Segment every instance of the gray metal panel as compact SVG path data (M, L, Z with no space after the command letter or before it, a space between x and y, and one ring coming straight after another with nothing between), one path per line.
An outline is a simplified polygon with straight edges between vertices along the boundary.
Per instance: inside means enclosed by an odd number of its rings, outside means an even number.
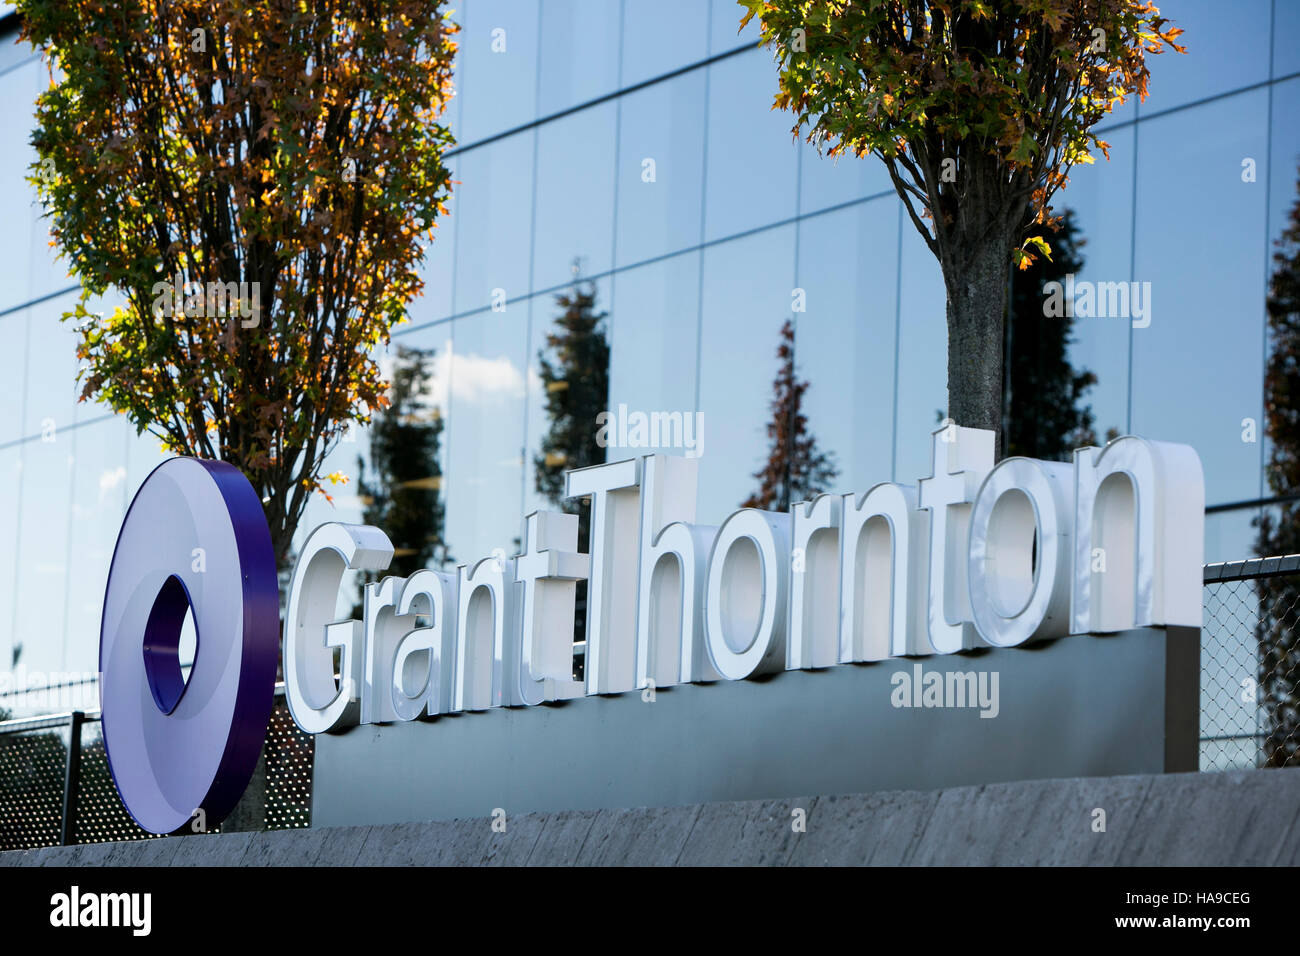
M362 727L316 738L313 826L340 826L489 816L499 806L512 816L526 812L654 806L890 790L931 789L1003 781L1162 772L1182 768L1196 752L1198 631L1142 629L1106 637L1077 636L1028 647L783 673L764 680L666 687L648 704L637 693L580 699L562 704L445 716L432 721ZM977 709L893 707L891 677L919 665L927 672L998 672L1001 713L994 719L981 718Z

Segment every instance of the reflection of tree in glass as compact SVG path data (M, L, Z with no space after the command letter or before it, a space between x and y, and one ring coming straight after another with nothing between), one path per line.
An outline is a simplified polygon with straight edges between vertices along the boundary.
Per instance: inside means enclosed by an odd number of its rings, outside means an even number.
M1296 202L1279 239L1267 308L1272 343L1265 376L1267 431L1271 444L1266 472L1271 492L1282 500L1255 520L1259 556L1289 555L1300 552L1300 514L1295 496L1300 495L1300 201ZM1257 580L1261 607L1256 632L1259 648L1259 682L1257 699L1264 726L1263 765L1276 767L1300 765L1300 647L1297 642L1297 604L1300 600L1300 582L1294 575Z
M792 502L805 501L827 490L838 474L833 454L820 452L802 409L802 399L810 384L797 378L795 364L795 336L792 322L787 319L780 333L781 340L777 350L779 369L773 384L774 395L770 405L772 418L766 429L771 445L767 462L752 476L760 482L759 490L750 496L741 507L787 512Z
M1072 368L1068 355L1074 316L1050 317L1044 315L1044 284L1055 281L1064 284L1066 274L1078 274L1085 264L1078 250L1087 242L1080 237L1073 210L1066 210L1057 233L1039 225L1033 232L1051 245L1052 259L1039 255L1028 268L1013 275L1007 337L1004 440L1006 456L1023 456L1047 460L1068 460L1075 448L1096 443L1092 408L1082 403L1085 393L1098 381L1094 372Z
M607 410L610 350L604 329L605 312L596 312L596 290L593 282L582 286L576 280L570 291L556 295L556 304L563 309L547 338L546 348L538 352L539 374L544 387L549 430L543 438L539 454L534 458L536 490L556 507L580 515L580 543L586 543L589 508L564 500L564 472L606 461L605 450L597 443L597 415Z
M369 431L370 459L375 478L368 481L364 462L359 458L358 493L364 503L363 522L384 529L396 549L387 574L406 576L423 567L444 566L450 559L444 539L444 508L439 450L444 424L439 407L431 401L434 352L399 346L396 353L389 394L390 406L375 416Z
M597 442L597 416L608 409L610 348L603 325L608 313L596 311L596 289L594 283L581 284L576 277L571 290L556 296L556 303L562 310L547 338L546 347L538 353L539 376L545 389L546 413L550 426L534 459L535 489L559 510L579 515L579 548L588 548L590 503L564 499L564 472L606 461L605 449ZM585 640L586 581L577 582L574 642ZM575 670L575 678L582 678L581 666ZM575 278L579 267L574 263Z

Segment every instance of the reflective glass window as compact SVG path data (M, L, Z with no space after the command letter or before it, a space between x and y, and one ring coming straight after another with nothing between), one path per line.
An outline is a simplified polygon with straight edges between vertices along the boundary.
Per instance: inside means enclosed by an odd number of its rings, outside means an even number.
M697 70L622 97L618 159L617 266L635 263L693 246L699 242L704 148L704 71Z
M1148 325L1132 329L1133 370L1132 429L1135 433L1192 445L1199 452L1205 472L1207 504L1254 498L1259 492L1259 443L1245 441L1244 419L1262 420L1263 290L1266 268L1264 183L1243 181L1242 159L1266 154L1267 92L1261 89L1141 123L1139 132L1135 264L1133 277L1150 295Z
M782 325L792 313L794 226L785 226L705 248L703 257L704 285L701 316L699 407L703 420L699 499L701 520L720 521L759 487L752 475L765 463L770 448L766 428L770 420L774 378L778 370L777 352Z
M711 241L791 218L795 214L797 146L791 139L791 114L770 110L777 86L776 68L769 53L758 49L710 65L705 212L705 237Z
M543 290L569 282L576 259L585 275L608 271L612 262L616 104L608 102L547 123L538 130L537 189L532 290Z

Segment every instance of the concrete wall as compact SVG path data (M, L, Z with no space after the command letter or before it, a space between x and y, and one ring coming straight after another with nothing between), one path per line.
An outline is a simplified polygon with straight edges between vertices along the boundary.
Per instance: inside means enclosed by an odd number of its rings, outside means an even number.
M432 822L171 838L150 841L0 853L0 866L359 865L860 865L1300 865L1300 769L1173 774L1017 782L929 791L895 791L843 796L707 804L669 808L554 812L508 817L506 833L494 833L490 818ZM792 831L793 809L806 810L806 833ZM1106 811L1106 832L1093 832L1094 808Z

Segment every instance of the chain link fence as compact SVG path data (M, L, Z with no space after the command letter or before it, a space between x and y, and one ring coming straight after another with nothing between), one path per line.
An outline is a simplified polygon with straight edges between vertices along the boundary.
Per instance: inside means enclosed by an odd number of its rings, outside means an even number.
M1297 641L1300 623L1300 555L1206 565L1204 576L1204 616L1202 634L1201 738L1200 765L1201 770L1300 766L1300 646Z
M109 770L98 715L74 713L0 723L0 851L48 846L157 838L139 827L124 809ZM232 829L240 821L253 821L257 830L310 827L313 738L296 728L281 695L277 694L257 775L260 786L252 786L225 826Z

